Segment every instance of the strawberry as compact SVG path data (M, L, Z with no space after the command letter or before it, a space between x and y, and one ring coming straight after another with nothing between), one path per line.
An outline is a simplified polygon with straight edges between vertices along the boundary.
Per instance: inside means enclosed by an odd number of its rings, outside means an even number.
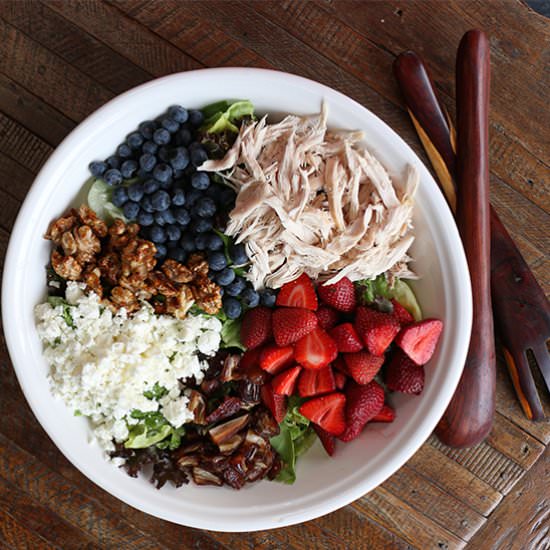
M400 326L396 319L390 314L377 311L367 307L358 307L355 320L355 327L362 340L370 353L377 356L382 356L388 347L400 330Z
M273 390L275 394L290 395L294 394L294 390L299 374L303 367L295 366L280 373L274 377L271 383Z
M338 312L331 308L327 306L320 306L316 312L317 317L319 326L325 330L329 330L337 324L338 320Z
M339 354L333 362L332 364L333 370L339 371L345 375L348 375L345 363L342 354Z
M419 395L422 391L424 386L424 370L423 366L419 366L404 353L398 351L386 369L385 379L388 390L397 391L402 393Z
M346 425L346 429L339 436L341 440L347 442L356 438L361 432L365 425L381 411L384 403L384 389L374 380L364 386L351 382L346 389L346 407L345 411Z
M336 344L326 332L318 327L299 340L295 346L295 357L297 362L306 368L315 369L319 369L325 367L335 359L338 353Z
M318 305L317 296L311 280L306 273L304 273L295 280L285 284L281 287L276 300L276 306L299 307L315 311Z
M273 332L276 344L279 346L284 346L295 342L310 332L317 327L318 321L314 312L304 308L288 307L290 308L279 308L274 311L272 318Z
M298 392L301 397L308 397L331 392L336 389L335 378L331 367L328 366L323 368L315 370L313 369L305 369L302 371L298 380Z
M327 284L319 285L317 289L319 296L324 303L339 311L350 312L354 310L356 306L355 288L353 282L346 277L344 277L336 283L328 285Z
M330 434L334 435L338 435L342 433L346 427L344 412L346 402L346 398L344 394L337 392L311 399L300 406L299 412L311 421L321 427Z
M397 300L391 298L391 302L393 306L393 316L399 323L402 327L410 324L414 322L414 318L405 307L400 304Z
M333 338L336 343L339 352L356 352L362 349L363 345L359 336L351 323L345 323L336 326L331 330L329 331L329 335Z
M250 349L244 352L239 362L238 369L239 373L245 376L245 378L255 383L263 383L268 375L265 371L260 368L260 360L261 348L253 348L255 349Z
M344 387L347 381L347 376L343 373L341 371L338 371L334 372L334 377L335 381L336 389L340 390L344 389Z
M333 455L335 451L335 444L336 442L335 437L316 424L312 424L313 428L320 440L325 450L329 456Z
M271 374L276 374L292 364L294 355L294 350L292 346L279 347L275 345L269 345L264 347L260 355L260 367Z
M280 423L284 420L287 410L287 397L284 395L275 394L270 383L262 385L261 390L261 397L264 404L271 412L276 421Z
M357 384L365 385L369 383L379 371L384 361L384 357L380 357L372 355L365 351L361 351L359 352L343 354L345 364L347 373L354 379Z
M245 314L242 321L241 330L240 334L243 345L250 349L258 347L272 338L272 309L261 306L248 310Z
M394 409L387 405L384 405L378 414L372 418L371 422L381 422L390 423L394 421L396 414Z
M433 354L443 328L443 324L440 320L434 319L426 319L421 321L411 324L401 330L396 339L396 344L418 365L424 365L429 361Z

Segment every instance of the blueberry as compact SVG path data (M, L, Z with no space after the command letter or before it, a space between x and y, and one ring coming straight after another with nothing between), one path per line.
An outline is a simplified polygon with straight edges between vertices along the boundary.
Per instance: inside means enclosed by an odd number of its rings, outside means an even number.
M246 286L245 280L241 277L237 276L231 284L227 285L225 289L226 293L230 296L239 296Z
M127 145L132 149L139 149L142 145L144 141L144 138L140 132L134 132L130 134L129 134L126 140Z
M163 244L157 243L156 242L156 247L157 251L155 255L156 259L164 259L167 253L167 248Z
M176 135L176 139L179 144L186 146L190 144L192 140L192 135L191 131L187 128L181 128L177 134Z
M216 211L216 205L214 201L209 197L204 196L200 198L197 202L195 206L197 214L201 217L206 218L212 217Z
M223 299L223 309L225 313L229 319L236 319L242 314L242 309L241 305L238 300L232 297L227 297Z
M206 190L210 185L210 179L208 173L199 171L195 173L191 176L191 184L193 188L200 190Z
M175 121L179 123L185 123L188 119L189 115L187 110L183 107L179 105L175 105L168 108L168 116Z
M182 207L178 207L173 209L174 216L177 223L181 226L186 226L188 225L190 221L190 217L189 213L187 209Z
M154 130L155 130L157 126L155 122L151 121L145 121L141 123L140 123L138 127L138 129L141 135L147 140L151 140L153 136Z
M164 162L169 162L170 156L170 149L164 146L163 146L158 149L158 150L157 154L158 158Z
M205 150L202 147L198 148L197 146L197 148L190 151L190 156L191 162L193 166L198 167L204 163L208 158L208 156Z
M172 199L172 204L176 206L183 206L185 203L185 195L183 189L177 189L173 192Z
M226 267L217 273L215 277L215 281L218 285L222 286L226 286L230 284L234 281L235 277L235 273L232 268Z
M125 143L121 143L117 148L116 152L119 157L124 158L130 158L132 155L132 151L130 147Z
M145 153L139 157L139 164L142 169L148 172L152 171L156 164L157 160L154 154L150 153Z
M229 255L234 264L239 265L246 264L249 260L245 248L244 244L240 243L241 244L231 244L229 248Z
M268 307L274 307L276 300L276 294L274 290L270 289L265 289L260 295L260 299L261 305Z
M180 126L178 122L170 118L163 118L161 122L161 126L165 129L172 134L176 133L179 129L179 125Z
M154 215L154 221L157 225L162 226L164 226L166 223L164 217L163 212L155 212Z
M189 206L194 206L194 205L198 199L202 197L203 195L199 190L195 189L191 189L187 191L186 196L186 204Z
M223 247L223 242L222 238L218 235L216 233L208 235L207 248L212 251L221 250Z
M241 294L241 298L245 304L250 308L254 308L259 304L260 300L260 296L255 290L248 286Z
M141 211L138 216L137 218L137 222L142 226L149 226L153 224L154 222L154 218L152 214L147 212Z
M133 201L140 202L144 195L144 185L140 182L135 182L128 187L127 193L129 198Z
M103 174L107 169L107 163L102 161L92 161L89 165L89 169L91 173L94 177L101 177Z
M119 186L114 189L112 195L112 203L117 207L121 207L127 202L128 198L127 190L125 187Z
M145 141L143 144L142 148L142 152L145 153L156 154L158 150L158 145L152 141Z
M180 240L180 245L182 249L188 252L192 252L195 251L195 240L192 234L185 232L182 236Z
M121 162L119 157L115 155L113 155L109 157L105 161L109 168L119 169Z
M159 243L160 244L166 242L166 233L163 228L158 226L159 225L153 225L150 232L151 239L155 244Z
M170 141L170 132L164 128L160 128L156 130L155 130L153 134L153 140L156 144L161 145L165 145L169 143Z
M185 173L185 170L179 169L174 169L173 172L173 179L176 180L180 180L184 177Z
M123 207L123 211L124 215L127 219L132 220L136 219L140 210L140 206L138 203L131 200L128 200Z
M186 252L182 249L178 247L174 247L169 249L167 255L170 258L176 261L181 263L185 262L187 256Z
M172 169L169 165L165 164L158 164L153 171L153 177L161 183L165 183L171 179L172 173Z
M159 190L152 195L151 198L152 205L155 210L160 211L166 210L170 204L170 196L167 192L163 190Z
M192 222L192 230L198 233L204 233L210 231L213 227L213 223L211 219L207 218L203 218L201 219L197 219Z
M167 190L169 191L173 186L173 183L172 179L169 179L164 182L159 182L160 186L160 189Z
M105 182L109 185L119 185L122 181L122 176L121 172L117 169L113 168L110 168L104 173L103 178Z
M144 183L143 185L145 194L150 194L154 193L159 190L160 186L159 182L157 180L153 179L147 179Z
M201 111L197 110L190 110L188 113L188 119L190 123L194 128L198 127L203 123L204 119L203 113Z
M206 249L208 236L203 233L201 233L195 236L195 245L196 249L201 251Z
M131 179L134 174L138 168L138 164L135 160L129 159L123 162L120 168L120 171L124 179Z
M225 256L223 252L213 251L214 252L209 252L207 257L209 266L213 271L220 271L227 266L227 261Z
M150 196L145 196L141 199L140 204L140 206L142 210L148 213L152 213L156 210L153 207L152 203L151 198Z
M184 170L188 166L189 162L189 153L185 147L177 147L170 156L170 161L169 159L170 164L174 170Z

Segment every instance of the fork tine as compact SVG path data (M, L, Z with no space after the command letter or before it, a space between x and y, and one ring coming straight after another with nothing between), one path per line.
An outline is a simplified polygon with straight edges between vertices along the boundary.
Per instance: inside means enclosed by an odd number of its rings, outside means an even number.
M548 390L550 393L550 353L547 348L546 341L540 344L532 347L532 351L535 358L538 366L544 379Z

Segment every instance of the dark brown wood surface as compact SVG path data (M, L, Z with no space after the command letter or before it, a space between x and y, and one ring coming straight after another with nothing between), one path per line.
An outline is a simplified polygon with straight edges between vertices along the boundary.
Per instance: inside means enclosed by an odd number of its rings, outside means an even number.
M64 136L80 121L113 96L150 79L177 71L216 66L252 66L276 68L318 80L351 96L383 118L426 160L390 69L397 54L409 48L418 51L429 66L438 91L449 111L454 115L454 72L456 48L464 31L478 26L490 37L492 72L490 131L492 204L546 293L550 292L550 186L549 21L515 0L402 1L224 1L128 0L122 1L0 0L0 260L2 264L12 224L37 171ZM432 436L403 468L376 490L336 512L298 526L246 534L213 533L170 524L134 510L98 488L73 467L53 445L31 413L18 386L2 336L0 352L0 548L329 548L462 548L550 548L549 422L529 423L518 404L497 342L497 383L495 420L488 440L471 449L450 449ZM550 413L549 395L542 393L545 408Z

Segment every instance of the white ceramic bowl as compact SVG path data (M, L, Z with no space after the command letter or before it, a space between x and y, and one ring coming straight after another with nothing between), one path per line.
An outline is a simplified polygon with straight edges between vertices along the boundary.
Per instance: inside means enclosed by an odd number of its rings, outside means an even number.
M105 490L142 511L183 525L222 531L247 531L278 527L310 520L346 505L376 487L403 465L429 436L447 406L459 380L468 347L472 314L469 275L461 242L450 211L430 173L401 138L371 112L349 98L325 86L300 77L274 71L235 68L203 70L177 74L149 82L115 98L84 121L60 145L41 170L25 200L12 233L5 264L2 295L4 329L9 350L20 383L33 412L58 448L78 469ZM78 199L79 190L88 176L87 167L90 160L107 157L121 140L143 120L154 117L173 103L195 108L226 98L248 98L259 112L312 114L319 111L322 100L328 101L330 126L364 130L368 147L380 158L391 174L399 177L408 162L417 166L421 178L414 218L417 236L413 251L420 280L413 284L425 314L443 319L445 328L437 352L426 368L426 386L421 397L392 396L398 414L393 424L372 424L354 443L340 446L334 458L328 458L318 443L299 463L296 483L292 486L266 481L247 486L238 492L228 488L185 486L177 490L168 485L158 492L145 478L133 479L104 460L98 446L88 444L89 432L85 418L75 418L70 410L50 395L45 364L34 326L33 307L45 298L45 271L51 244L42 238L50 221Z

